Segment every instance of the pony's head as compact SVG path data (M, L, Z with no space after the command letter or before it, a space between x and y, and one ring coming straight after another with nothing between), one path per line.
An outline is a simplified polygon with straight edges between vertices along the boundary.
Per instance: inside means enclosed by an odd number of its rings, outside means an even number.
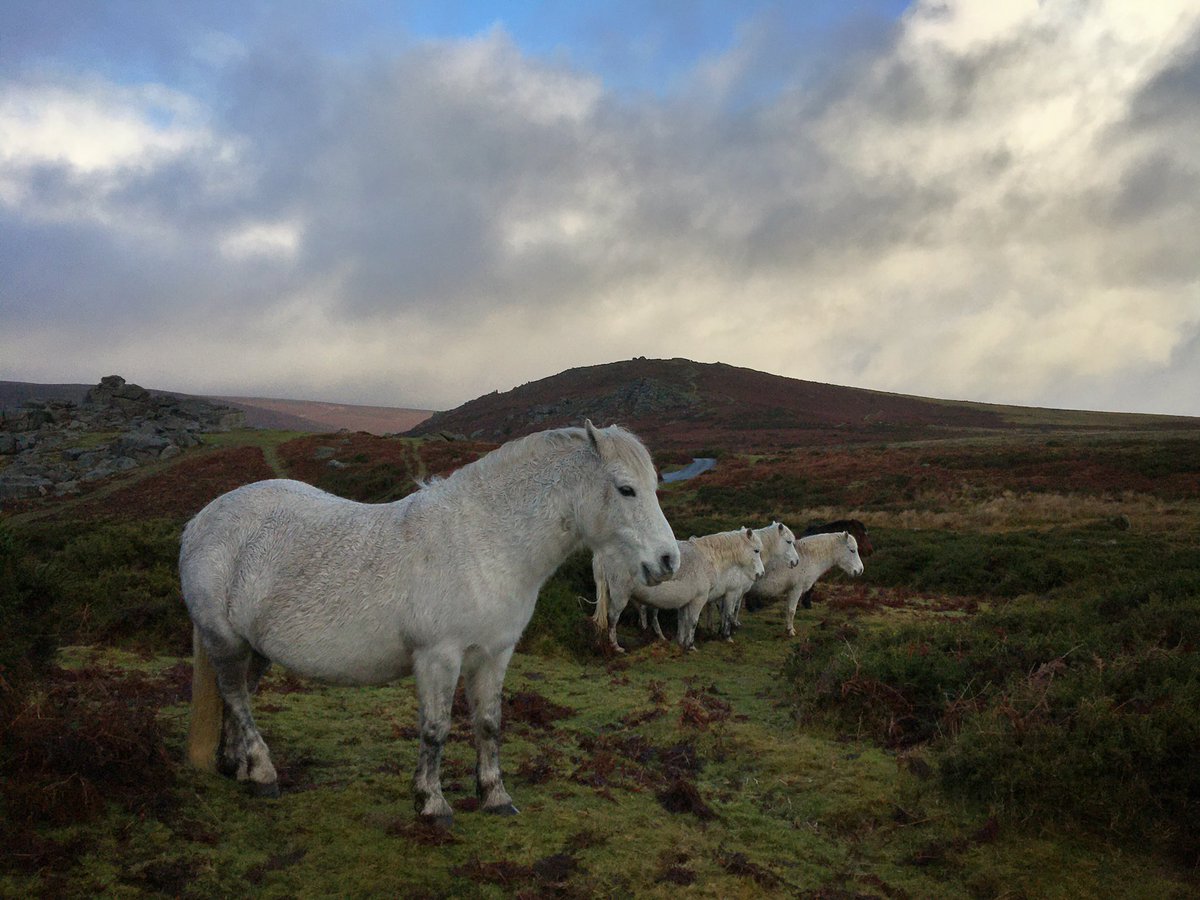
M794 568L799 564L800 559L795 547L795 537L790 528L780 522L773 521L769 527L760 530L760 534L764 534L763 544L765 554L770 558L778 557L786 562L789 568Z
M858 544L858 549L860 557L869 557L874 551L873 545L867 532L865 525L859 523L861 530L859 534L857 528L855 536Z
M741 536L745 540L737 542L740 550L739 561L748 574L753 573L753 578L756 580L765 574L765 567L763 561L763 541L757 532L748 527L744 527L741 531Z
M835 562L843 571L852 576L857 576L863 574L864 566L859 554L858 545L854 536L848 532L841 532L835 548Z
M635 435L617 426L599 429L586 420L585 429L587 442L596 471L586 495L578 507L578 520L584 542L591 549L609 559L619 560L646 585L654 585L673 577L678 570L680 560L677 542L657 500L657 475L649 453Z

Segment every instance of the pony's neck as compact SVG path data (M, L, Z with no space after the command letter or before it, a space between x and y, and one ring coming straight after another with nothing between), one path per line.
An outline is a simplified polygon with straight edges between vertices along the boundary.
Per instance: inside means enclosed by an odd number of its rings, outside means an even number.
M548 446L547 451L512 460L510 465L483 468L477 474L480 479L478 488L502 526L488 537L494 549L521 563L529 583L526 587L540 587L554 572L567 556L582 545L582 534L575 510L577 498L583 486L584 473L577 454Z
M836 564L835 542L837 537L822 535L812 539L798 541L795 545L799 553L810 561L811 566L815 568L817 577L821 576Z
M782 549L785 543L780 535L776 526L772 525L756 530L762 544L762 556L764 564L780 557Z

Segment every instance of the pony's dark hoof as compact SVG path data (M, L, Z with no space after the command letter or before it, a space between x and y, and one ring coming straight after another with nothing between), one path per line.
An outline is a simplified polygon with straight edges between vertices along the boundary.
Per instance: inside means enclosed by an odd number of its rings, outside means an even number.
M272 799L277 799L280 795L280 790L277 782L264 783L254 782L246 782L250 795L257 798Z
M418 819L420 823L428 827L443 830L450 830L454 822L454 818L452 814L444 815L418 815Z
M519 810L511 802L506 804L490 807L485 807L484 812L494 815L503 816L513 816L518 814Z

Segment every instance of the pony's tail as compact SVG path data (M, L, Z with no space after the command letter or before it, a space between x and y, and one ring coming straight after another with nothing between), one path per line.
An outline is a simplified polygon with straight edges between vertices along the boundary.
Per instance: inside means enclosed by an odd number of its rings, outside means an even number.
M598 557L593 557L593 572L596 589L596 609L592 616L592 620L597 629L603 632L608 629L608 617L609 595L608 583L603 564Z
M198 627L193 628L193 644L194 652L190 724L187 745L187 758L190 764L201 770L215 772L217 768L216 756L223 722L223 701L218 690L214 669L201 640Z

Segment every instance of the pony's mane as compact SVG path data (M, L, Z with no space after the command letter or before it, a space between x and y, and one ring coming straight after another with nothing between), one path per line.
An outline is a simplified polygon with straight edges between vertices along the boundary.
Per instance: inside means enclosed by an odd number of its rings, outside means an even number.
M817 550L825 552L840 539L843 534L849 534L848 530L841 530L834 532L820 532L803 536L796 539L795 548L800 555L807 555L811 557Z
M445 477L434 477L418 483L424 488L435 488L475 476L490 478L495 472L504 470L521 460L556 455L564 456L582 449L590 443L585 428L581 427L566 427L537 432L509 441ZM615 425L596 429L606 458L615 458L636 470L640 469L649 472L652 480L656 480L653 464L648 452L637 437L622 427Z
M703 536L690 538L700 552L713 563L719 567L740 564L743 560L744 552L740 544L746 543L744 529L717 533Z
M780 530L781 522L774 521L769 525L754 530L763 542L764 548L766 547L767 541L764 536L772 541L772 547L782 543L782 534ZM785 525L782 526L790 532L792 530ZM793 538L796 537L793 531Z

